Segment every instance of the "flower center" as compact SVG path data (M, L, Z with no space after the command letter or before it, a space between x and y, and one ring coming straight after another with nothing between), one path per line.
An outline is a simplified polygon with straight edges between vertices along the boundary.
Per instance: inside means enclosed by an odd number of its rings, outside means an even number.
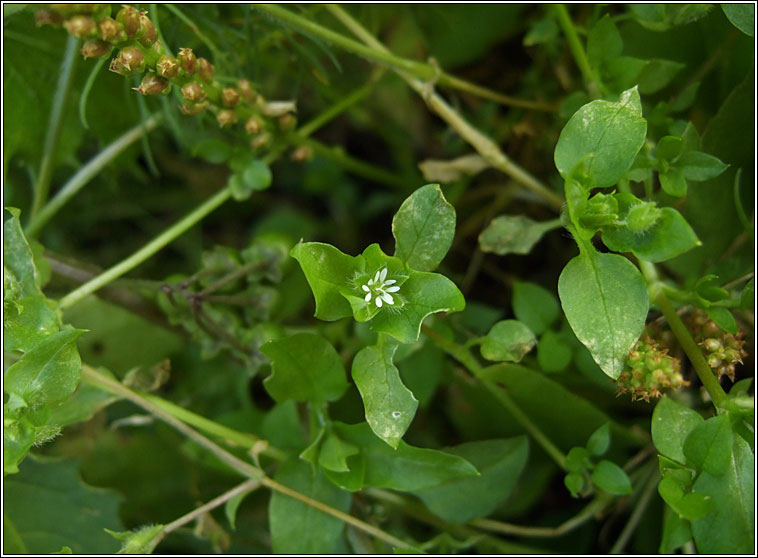
M364 300L370 304L373 298L376 307L381 308L384 303L391 305L395 305L395 300L391 293L397 293L401 288L395 285L396 279L387 279L387 268L385 267L375 273L373 278L368 280L368 282L361 287L365 294Z

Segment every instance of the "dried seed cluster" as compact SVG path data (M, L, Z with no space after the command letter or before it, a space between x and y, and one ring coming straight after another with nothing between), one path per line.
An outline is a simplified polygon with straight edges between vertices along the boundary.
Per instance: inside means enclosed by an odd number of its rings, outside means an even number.
M644 334L631 350L624 370L617 380L618 394L631 393L633 400L643 399L647 401L661 396L664 389L674 390L682 386L686 386L690 383L684 380L680 371L680 361L668 354L668 349L661 347L654 339Z
M704 350L707 363L719 379L725 375L729 377L731 381L735 381L735 366L742 363L742 358L746 357L747 353L744 349L744 342L742 330L735 335L724 331L709 318L705 311L696 308L689 316L689 328L692 333L693 337Z

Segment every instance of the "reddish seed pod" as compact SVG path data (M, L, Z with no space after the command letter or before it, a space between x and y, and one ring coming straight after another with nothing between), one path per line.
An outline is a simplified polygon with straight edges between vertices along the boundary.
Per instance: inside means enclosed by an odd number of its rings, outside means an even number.
M235 88L224 88L221 93L221 99L224 106L230 108L234 107L239 101L240 95Z
M214 74L214 70L212 64L206 59L201 57L197 59L198 68L198 72L200 76L204 81L208 82L212 81Z
M230 126L237 122L237 117L234 111L230 109L223 109L217 112L217 119L220 127L224 128L225 127Z
M145 67L145 62L143 54L137 47L129 46L120 50L118 56L110 62L110 70L124 76L128 76L141 73Z
M153 73L148 73L143 79L139 88L134 89L144 95L156 95L164 93L168 93L170 86L169 82Z
M164 56L160 58L156 64L156 71L159 76L168 79L173 79L178 75L179 69L179 65L177 60L170 56Z
M110 54L112 49L112 45L104 41L97 39L93 39L84 43L80 51L84 58L99 58Z
M69 32L74 36L81 39L84 39L92 37L96 34L96 25L94 20L91 16L78 14L72 17L64 22L64 25Z
M255 96L255 92L252 85L247 79L242 79L237 82L237 87L239 92L244 99L250 103L254 102Z
M201 101L205 99L206 95L202 87L199 83L195 82L189 82L183 86L181 91L184 98L188 101L193 102L197 102Z
M126 33L123 28L115 19L108 17L102 19L97 23L98 33L101 39L104 41L114 44L124 41L127 39Z
M197 60L195 55L191 49L187 48L180 48L179 55L178 53L177 59L181 68L186 74L190 75L194 75L197 65Z
M140 12L139 16L140 28L142 34L139 40L143 46L151 46L155 42L157 34L155 27L145 12Z
M139 11L135 8L125 4L119 11L116 16L116 21L122 24L125 32L128 38L134 38L138 33L140 29L140 24Z

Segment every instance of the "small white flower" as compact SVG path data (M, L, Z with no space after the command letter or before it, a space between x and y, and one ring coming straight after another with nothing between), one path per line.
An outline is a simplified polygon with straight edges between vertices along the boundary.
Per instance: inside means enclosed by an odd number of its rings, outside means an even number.
M389 293L397 293L401 287L393 285L398 281L392 279L386 280L388 269L385 267L380 270L378 270L372 279L369 279L367 283L360 287L366 293L364 300L369 304L373 297L376 308L381 308L384 303L391 305L395 305L395 298Z

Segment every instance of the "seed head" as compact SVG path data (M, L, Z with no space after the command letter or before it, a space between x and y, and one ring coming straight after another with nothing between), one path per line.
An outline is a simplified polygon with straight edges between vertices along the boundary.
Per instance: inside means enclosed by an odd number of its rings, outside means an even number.
M91 39L84 43L80 51L84 58L100 58L109 55L112 49L112 45L104 41L97 39Z
M188 83L183 86L181 91L183 96L187 101L194 102L199 102L205 99L206 95L204 91L202 86L198 83L193 81Z
M185 115L195 115L199 114L203 112L208 108L209 104L207 101L204 101L196 103L185 101L184 104L180 105L180 111Z
M237 117L234 111L230 109L223 109L218 111L217 116L217 120L221 128L227 127L232 125L237 122Z
M96 25L94 20L91 16L79 14L77 14L64 22L64 25L69 32L74 36L81 39L84 39L92 37L96 35Z
M97 22L98 34L102 40L112 44L115 44L127 40L127 35L122 25L118 23L114 18L106 17Z
M140 30L142 34L139 40L143 46L151 46L155 42L157 33L153 24L145 12L140 12L139 15Z
M246 79L238 80L237 87L241 95L247 102L252 103L255 99L255 92L253 88L251 83Z
M195 55L191 49L187 48L181 48L177 57L179 64L182 70L188 75L194 75L197 65L197 60Z
M145 67L145 62L143 52L138 48L131 45L120 50L117 57L112 60L109 69L114 72L124 76L136 75L142 72Z
M179 74L179 65L176 58L169 56L162 56L156 64L156 73L160 76L167 79L173 79Z
M213 80L214 72L213 66L211 64L207 59L201 57L197 59L198 68L198 72L200 76L204 81L209 82Z
M132 6L124 5L119 11L116 16L116 21L122 24L125 32L128 38L132 38L136 37L140 30L140 14L138 10Z
M246 132L251 135L260 133L263 128L263 123L259 116L253 116L248 119L245 124Z
M235 106L239 101L240 95L236 89L232 88L224 88L221 93L221 97L222 103L225 107L231 108Z
M150 95L167 94L170 90L170 83L166 80L153 73L148 73L143 79L139 88L134 89L145 95Z

